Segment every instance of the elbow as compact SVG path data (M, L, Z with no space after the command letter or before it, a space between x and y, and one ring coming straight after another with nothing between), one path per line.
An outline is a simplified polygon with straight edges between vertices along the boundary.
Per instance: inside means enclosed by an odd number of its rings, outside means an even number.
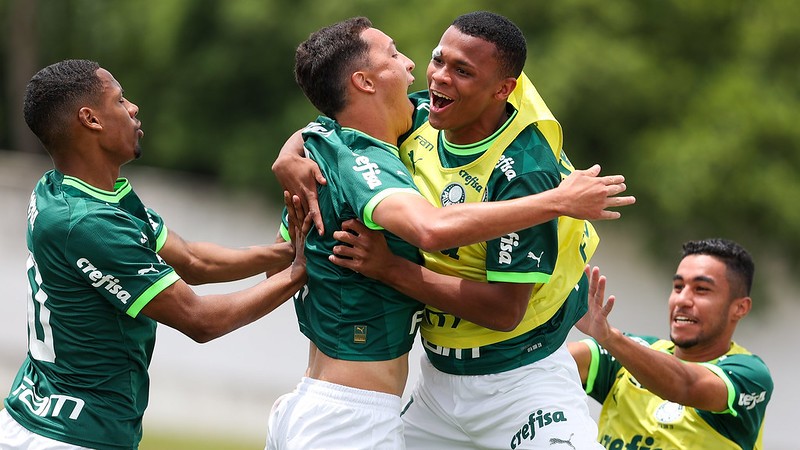
M511 302L506 306L497 309L496 313L492 317L492 321L491 326L485 326L488 328L502 332L510 332L515 330L520 324L525 316L528 304L527 297L524 302Z
M211 341L222 335L218 330L211 326L200 324L201 325L194 326L186 330L182 330L184 334L195 342L201 344L203 344Z
M174 266L173 267L178 275L188 284L194 286L203 284L207 282L206 278L204 274L206 269L199 259L193 257L192 260L180 267Z
M492 329L502 332L510 332L514 330L518 327L522 320L525 314L519 315L521 314L511 313L509 314L504 314L500 315L496 324Z
M447 230L433 224L428 224L420 228L417 233L417 242L413 242L413 244L423 251L430 253L436 252L448 249L454 246L452 239L452 233L448 233Z
M178 330L198 344L202 344L213 340L225 334L224 328L221 324L203 317L201 314L197 314L188 312L184 315L185 319Z

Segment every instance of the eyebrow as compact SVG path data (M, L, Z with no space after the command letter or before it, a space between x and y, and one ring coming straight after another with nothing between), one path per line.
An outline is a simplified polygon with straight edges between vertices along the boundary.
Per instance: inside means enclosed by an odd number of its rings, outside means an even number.
M716 284L713 278L706 276L704 276L700 275L702 276L697 276L692 279L691 280L691 281L696 282L706 282L712 284ZM677 274L673 276L673 281L684 281L684 280L683 276Z

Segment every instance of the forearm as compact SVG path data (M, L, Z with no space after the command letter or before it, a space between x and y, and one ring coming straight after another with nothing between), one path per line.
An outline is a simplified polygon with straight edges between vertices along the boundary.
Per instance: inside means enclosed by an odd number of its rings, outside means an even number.
M291 168L296 162L304 157L302 130L298 130L289 137L280 150L278 156L272 165L272 169L282 186L287 187L283 183L285 174L291 173Z
M604 341L598 343L613 356L647 389L661 398L685 405L693 406L692 401L696 399L691 390L697 380L696 373L692 368L690 363L686 363L669 354L654 350L644 346L623 335L619 330L614 329Z
M201 342L205 342L219 337L257 320L264 316L278 307L300 290L307 280L306 272L303 266L293 265L248 289L229 294L201 296L200 315L205 318L196 325L202 328L199 332L199 339L192 337Z
M246 278L263 273L274 273L288 267L294 256L294 251L290 243L279 243L268 245L239 248L230 248L211 243L197 242L188 244L192 257L191 262L180 270L176 267L179 274L190 284L198 284L233 281Z
M496 239L513 232L541 224L559 217L561 212L562 196L557 190L552 189L541 193L512 200L459 204L441 208L436 208L421 197L401 194L389 196L380 203L373 213L373 220L402 239L428 252L433 252Z
M527 305L527 295L521 294L522 301L516 300L511 296L497 295L496 285L440 274L400 257L395 256L381 273L380 281L421 302L483 327L499 331L509 331L515 328L523 316Z

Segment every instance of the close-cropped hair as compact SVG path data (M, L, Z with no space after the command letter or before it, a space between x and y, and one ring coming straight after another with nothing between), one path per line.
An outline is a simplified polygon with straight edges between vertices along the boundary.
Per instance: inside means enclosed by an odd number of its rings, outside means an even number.
M100 79L97 75L97 71L100 67L97 62L87 60L73 59L59 62L48 66L42 69L33 76L27 85L23 105L23 115L28 126L48 150L66 130L71 116L83 102L93 104L98 99L103 87Z
M498 55L502 77L519 77L523 70L527 54L527 47L525 37L520 29L506 17L487 11L475 11L457 17L451 25L464 34L482 39L495 45Z
M343 109L346 103L346 87L351 73L358 67L368 62L369 44L361 38L361 34L372 26L371 21L364 17L354 17L323 28L311 34L308 39L299 45L295 54L295 80L311 103L324 115L333 118Z
M683 243L682 257L693 255L707 255L717 258L725 264L727 276L734 297L742 297L749 296L751 291L755 269L752 257L748 251L737 243L726 239L714 238Z

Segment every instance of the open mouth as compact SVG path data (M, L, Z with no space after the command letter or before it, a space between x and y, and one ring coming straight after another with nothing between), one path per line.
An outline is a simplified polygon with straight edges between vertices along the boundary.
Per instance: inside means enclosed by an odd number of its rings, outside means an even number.
M455 100L439 92L431 90L430 92L431 104L435 110L439 110L443 109L450 105Z
M697 323L697 321L683 315L678 315L674 317L673 321L678 324L692 324Z

